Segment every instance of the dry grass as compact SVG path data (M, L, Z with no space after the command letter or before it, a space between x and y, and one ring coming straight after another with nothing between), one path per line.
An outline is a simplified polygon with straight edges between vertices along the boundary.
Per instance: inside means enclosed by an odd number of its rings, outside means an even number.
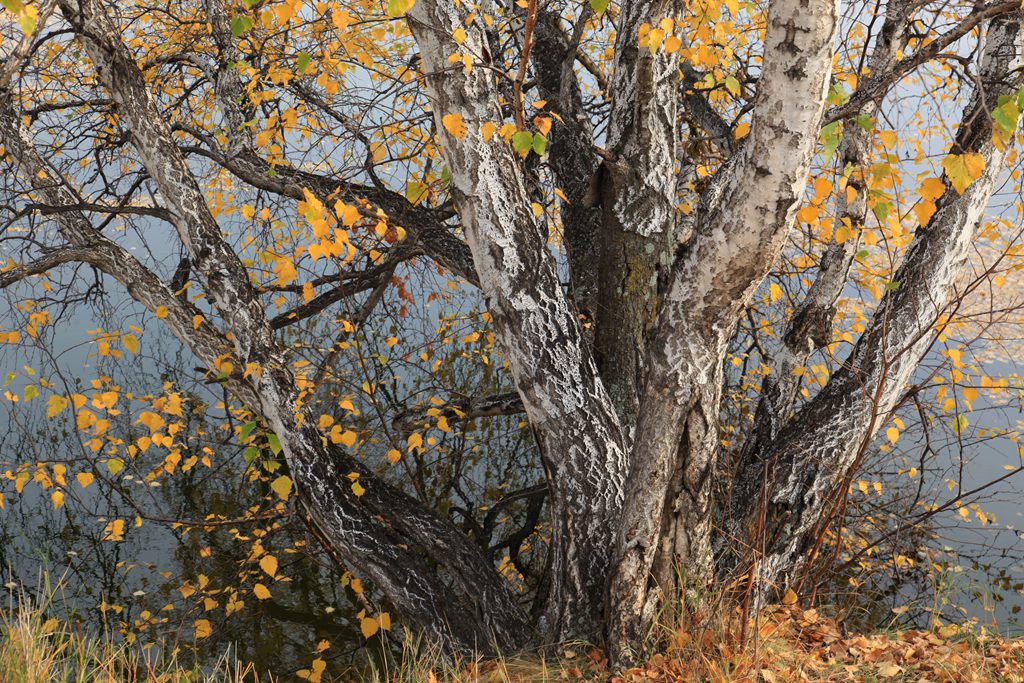
M580 643L545 652L489 661L452 661L425 643L409 641L394 662L369 672L336 678L337 683L550 683L558 681L616 681L620 683L745 682L755 683L879 681L885 683L936 681L954 683L1024 683L1024 641L1002 639L975 629L943 626L930 631L897 631L873 634L844 634L840 624L817 610L805 610L793 605L773 607L743 630L734 611L716 609L709 618L691 617L688 623L661 626L661 651L642 666L613 678L601 650ZM31 603L25 598L0 612L0 683L257 683L271 680L226 657L208 671L186 666L154 648L144 652L111 639L86 635L48 615L48 604Z
M946 625L927 631L894 631L869 634L844 634L840 624L815 609L805 610L795 605L772 607L743 630L737 614L718 610L715 617L670 627L661 625L661 650L642 665L619 676L611 676L601 650L581 645L560 648L546 655L494 661L450 663L429 649L407 646L399 665L366 679L372 683L551 683L558 681L613 681L619 683L779 683L798 682L829 683L875 681L882 683L936 682L949 683L1024 683L1024 641L1002 639L975 628Z
M98 638L83 634L80 630L47 615L52 598L40 603L33 603L26 596L0 610L0 683L244 683L256 683L270 679L256 676L251 667L231 660L226 656L209 670L183 666L174 657L157 654L152 649L144 652L109 638Z

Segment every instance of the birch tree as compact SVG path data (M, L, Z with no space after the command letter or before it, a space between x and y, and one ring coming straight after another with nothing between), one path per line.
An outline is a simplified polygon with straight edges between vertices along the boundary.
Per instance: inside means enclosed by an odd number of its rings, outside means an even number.
M45 281L47 273L87 263L154 315L277 439L297 496L291 501L329 553L370 581L404 623L455 650L504 651L577 637L605 639L616 666L626 666L647 645L659 611L744 575L761 602L801 585L868 446L897 413L918 365L951 323L965 294L992 197L1017 159L1017 120L1024 101L1020 3L815 2L623 2L392 0L388 2L208 1L170 6L75 0L30 5L4 0L7 21L0 89L0 138L7 172L8 241L18 252L0 276L4 288ZM332 439L314 397L330 388L333 364L389 292L409 298L398 267L447 274L455 296L480 296L496 341L495 359L512 392L453 400L422 417L412 405L392 416L410 454L425 444L418 423L442 430L486 416L522 413L535 441L547 500L546 571L529 594L505 578L480 540L418 492L351 451L356 437ZM802 266L779 341L761 352L765 369L755 414L741 427L736 459L725 459L722 418L729 352L761 298L782 296L775 279L799 251ZM109 228L114 219L166 225L185 255L175 278L133 252ZM240 234L227 223L246 192L292 207L291 235L253 256L258 219L247 204ZM915 129L901 103L909 91L937 93L943 118L914 159L887 151ZM299 361L290 331L342 304L355 311L334 343L320 344L317 368ZM838 303L859 286L875 293L853 335L841 319ZM809 363L824 356L832 371L816 386L801 379ZM534 521L509 547L515 555L538 524ZM896 201L897 187L918 197L911 208ZM29 219L28 236L9 230Z

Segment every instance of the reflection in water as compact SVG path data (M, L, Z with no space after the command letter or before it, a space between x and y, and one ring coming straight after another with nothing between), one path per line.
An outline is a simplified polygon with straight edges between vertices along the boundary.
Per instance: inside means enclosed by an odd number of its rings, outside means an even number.
M120 392L105 443L138 444L148 433L138 415L171 392L180 399L178 447L148 444L112 471L106 446L93 453L68 410L48 419L45 398L6 404L0 431L0 472L26 464L47 463L44 476L56 477L55 464L65 465L68 479L85 470L97 478L91 486L68 485L65 504L57 508L32 469L29 483L2 482L6 508L0 515L0 564L5 569L4 590L36 592L42 572L63 579L63 607L73 619L141 643L157 642L210 663L232 646L236 657L287 678L319 656L333 674L382 656L401 635L400 625L365 638L360 616L381 613L372 588L335 565L281 500L273 483L287 472L267 434L236 407L225 408L223 393L156 324L145 332L143 356L94 357L95 335L82 337L92 316L55 325L47 344L59 360L28 347L0 350L9 390L22 396L35 378L22 367L44 368L67 386L60 393L93 393L97 377ZM359 455L394 482L448 515L489 551L496 565L530 597L543 575L545 522L536 453L527 427L516 416L476 420L449 432L423 427L430 447L394 463L388 450L408 434L393 434L396 416L437 404L433 398L505 392L496 363L479 361L494 348L469 348L459 324L481 330L479 319L443 317L431 310L405 312L399 329L386 305L380 321L366 327L404 336L404 343L431 354L395 354L386 341L364 332L349 367L335 368L336 379L318 398L324 412L360 435ZM945 442L910 415L898 449L873 450L862 475L872 486L854 487L847 512L849 535L836 555L841 570L823 580L819 596L842 610L853 628L870 628L897 622L927 626L932 618L961 619L967 615L1012 631L1022 602L1020 552L1016 532L1005 528L1020 511L1011 483L985 493L984 505L1001 523L968 522L953 508L916 525L952 479L966 490L997 475L1011 454L995 452L1013 442L980 438L965 449L979 458L969 469L959 467L964 437L945 431ZM978 403L974 427L1013 423L1008 415L984 412ZM328 322L295 332L304 339L331 338ZM104 327L119 328L133 314L122 312ZM111 540L111 523L122 521L121 540ZM357 388L367 383L377 387L371 398ZM922 466L924 443L933 451ZM261 560L274 557L273 572Z
M87 395L116 387L116 407L84 406L110 422L99 444L91 447L91 429L78 430L71 409L47 418L46 397L6 404L0 416L0 471L13 473L1 483L6 508L0 515L0 561L5 573L3 591L35 593L44 572L52 579L60 578L63 597L58 606L72 619L141 644L156 643L211 664L231 646L234 655L262 670L289 677L320 657L332 674L379 659L403 637L400 623L367 636L361 617L381 614L373 588L333 563L283 501L291 491L274 486L288 472L269 435L228 398L158 324L145 329L142 354L95 356L98 327L82 335L99 315L84 312L50 327L45 347L59 350L52 355L26 346L0 349L3 368L12 370L7 389L19 395L45 371L66 385L54 393ZM544 566L543 543L534 542L543 496L518 496L540 480L530 434L517 417L482 419L452 433L435 432L426 450L395 465L387 454L389 442L371 436L388 433L398 411L447 393L449 385L481 392L497 390L497 375L460 349L418 365L399 355L388 359L389 343L366 336L350 367L335 368L336 380L318 398L324 413L362 435L359 455L397 484L449 514L485 547L513 580L534 586ZM422 343L445 347L435 337L466 336L428 310L419 320L408 314L402 322L406 334L418 328ZM57 508L43 483L59 476L67 480L65 503ZM104 328L125 327L133 312L118 311L117 322L105 321ZM350 389L368 381L379 389L370 397ZM170 424L179 425L172 440L158 442L155 432L170 434ZM73 477L86 472L96 480L84 488ZM309 329L301 334L329 338L328 332ZM15 483L24 465L28 482ZM501 514L487 514L500 501Z

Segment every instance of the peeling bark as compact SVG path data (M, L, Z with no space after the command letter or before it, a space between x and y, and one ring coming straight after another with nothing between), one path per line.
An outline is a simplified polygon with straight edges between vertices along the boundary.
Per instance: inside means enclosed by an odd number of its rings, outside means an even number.
M644 1L624 4L616 39L616 57L611 85L612 106L607 143L608 153L602 165L599 187L602 205L598 323L595 339L595 353L603 380L624 425L631 430L637 419L647 334L655 321L660 301L659 285L670 265L675 238L676 174L677 170L679 78L677 53L651 52L639 46L639 28L643 24L657 25L662 19L679 17L680 5L666 1Z

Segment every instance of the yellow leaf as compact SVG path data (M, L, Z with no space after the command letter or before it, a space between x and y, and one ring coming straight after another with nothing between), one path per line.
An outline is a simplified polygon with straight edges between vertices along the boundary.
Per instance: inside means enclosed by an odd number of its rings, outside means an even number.
M782 599L782 604L787 605L793 605L797 603L798 597L796 593L791 589L787 589Z
M64 493L59 489L52 492L51 497L54 509L57 509L64 505Z
M83 488L87 488L94 480L94 474L86 472L81 472L76 475L76 479L79 484Z
M195 639L200 639L208 637L212 634L212 625L207 619L199 619L194 622L195 634Z
M880 665L878 671L879 675L886 678L893 677L903 672L903 669L899 666L892 662L888 662Z
M68 406L68 401L63 396L57 395L53 395L48 399L47 406L47 417L52 418L64 410Z
M365 493L365 489L358 481L354 481L351 486L353 492L357 497L361 497Z
M102 540L119 541L123 540L125 527L125 521L122 519L116 519L107 524L104 529L104 535Z
M260 560L259 564L260 568L268 575L272 577L276 576L278 565L277 559L272 555L266 555Z
M461 45L465 42L466 38L466 32L464 28L458 26L452 34L453 38L457 44Z
M914 205L913 210L921 226L927 225L932 216L934 215L937 209L937 205L933 201L922 200Z
M164 306L160 306L155 309L155 314L157 318L166 318L169 313L168 307Z
M269 590L264 584L258 583L254 586L253 591L256 597L261 600L269 599L272 596Z
M456 113L452 114L448 114L442 117L442 122L443 126L448 133L457 139L461 139L465 136L467 129L463 118L461 114Z
M130 350L133 354L137 354L139 349L139 342L136 336L131 334L127 334L122 337L122 342L126 349Z
M143 411L135 422L142 424L148 428L151 433L159 430L165 426L166 422L160 415L150 411Z
M271 485L271 489L283 500L287 500L290 494L292 487L292 480L287 475L283 475L276 478Z
M895 427L889 427L886 433L887 437L891 443L895 444L898 439L900 434L899 430Z
M497 128L495 124L489 121L482 124L481 129L481 134L485 141L488 143L493 136Z
M388 460L392 463L396 463L401 460L402 455L400 451L396 449L390 449L387 454Z
M413 432L407 439L408 450L412 451L415 449L422 449L423 445L423 437L418 433Z
M783 295L783 291L781 287L776 283L772 283L770 286L770 297L773 302L781 299Z
M378 632L380 626L378 621L375 618L369 617L361 620L360 624L360 628L364 638L370 638Z
M922 182L919 192L922 199L933 202L944 194L946 189L945 183L939 178L933 177L929 177Z
M949 155L943 159L942 165L954 188L959 194L963 194L969 185L980 178L985 168L985 161L981 154L973 153L968 153L961 155Z

